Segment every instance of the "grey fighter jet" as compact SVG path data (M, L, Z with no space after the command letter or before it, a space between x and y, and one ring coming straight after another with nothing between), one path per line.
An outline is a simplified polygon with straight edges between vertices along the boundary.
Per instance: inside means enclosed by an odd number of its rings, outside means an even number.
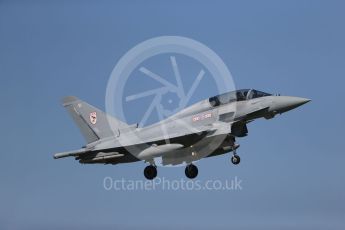
M251 89L234 91L209 98L201 101L182 110L168 118L152 125L140 128L137 124L129 125L122 121L105 113L73 96L65 97L62 104L68 111L80 129L87 142L86 146L78 150L55 154L54 159L73 157L83 164L114 164L142 161L148 164L144 171L144 176L151 181L157 176L157 162L162 165L175 165L186 164L185 173L188 178L193 179L198 176L198 169L193 163L203 158L221 155L227 153L231 153L231 162L235 165L240 164L240 158L236 151L239 146L235 141L237 137L245 137L248 133L247 124L255 119L264 118L269 119L300 106L311 100L297 97L274 95Z

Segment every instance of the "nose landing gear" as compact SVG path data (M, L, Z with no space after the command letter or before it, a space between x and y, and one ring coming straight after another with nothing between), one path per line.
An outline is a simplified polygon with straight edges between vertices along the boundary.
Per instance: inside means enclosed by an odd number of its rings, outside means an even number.
M236 165L240 164L241 159L240 158L239 156L234 154L231 158L231 160L232 164Z
M240 155L239 157L237 154L237 150L239 147L239 145L235 143L235 139L234 137L232 144L231 149L232 147L232 155L231 160L232 164L237 165L239 165L241 161Z

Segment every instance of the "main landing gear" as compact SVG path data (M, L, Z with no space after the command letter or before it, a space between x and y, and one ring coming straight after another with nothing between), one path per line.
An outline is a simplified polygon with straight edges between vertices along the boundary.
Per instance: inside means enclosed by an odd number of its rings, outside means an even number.
M151 165L147 166L144 170L144 175L146 179L151 180L155 179L157 176L157 167L153 165Z
M147 180L154 180L157 176L157 167L153 165L148 165L144 170L144 175ZM185 174L187 178L191 179L195 179L198 175L198 170L197 166L193 165L194 164L190 164L186 166L185 170Z
M197 166L193 165L194 164L190 164L186 166L185 173L186 177L190 179L195 179L198 175L198 170Z

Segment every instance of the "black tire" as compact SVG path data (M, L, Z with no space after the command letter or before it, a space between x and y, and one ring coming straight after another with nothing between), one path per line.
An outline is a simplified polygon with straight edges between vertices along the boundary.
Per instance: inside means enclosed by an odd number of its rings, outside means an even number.
M197 166L196 166L192 164L189 164L191 165L186 166L185 173L186 177L190 179L195 179L198 175L198 170Z
M241 160L239 156L237 155L233 155L235 156L232 156L231 160L232 164L236 165L240 164Z
M144 170L144 175L146 179L151 180L155 179L157 176L157 168L155 166L149 165L151 166L147 166Z

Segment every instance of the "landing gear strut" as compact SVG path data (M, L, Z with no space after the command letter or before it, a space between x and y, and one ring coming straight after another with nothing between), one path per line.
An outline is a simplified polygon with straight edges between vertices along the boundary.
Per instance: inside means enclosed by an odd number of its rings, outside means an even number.
M155 179L157 176L157 170L156 166L150 165L148 166L144 169L144 175L146 179L151 180Z
M232 164L236 165L240 164L241 160L240 156L237 155L237 151L236 151L239 146L239 144L238 146L235 142L235 137L233 140L232 150L233 156L232 154L231 160Z
M197 166L193 165L194 164L190 164L186 166L185 173L186 177L190 179L194 179L196 178L198 174L198 170Z

